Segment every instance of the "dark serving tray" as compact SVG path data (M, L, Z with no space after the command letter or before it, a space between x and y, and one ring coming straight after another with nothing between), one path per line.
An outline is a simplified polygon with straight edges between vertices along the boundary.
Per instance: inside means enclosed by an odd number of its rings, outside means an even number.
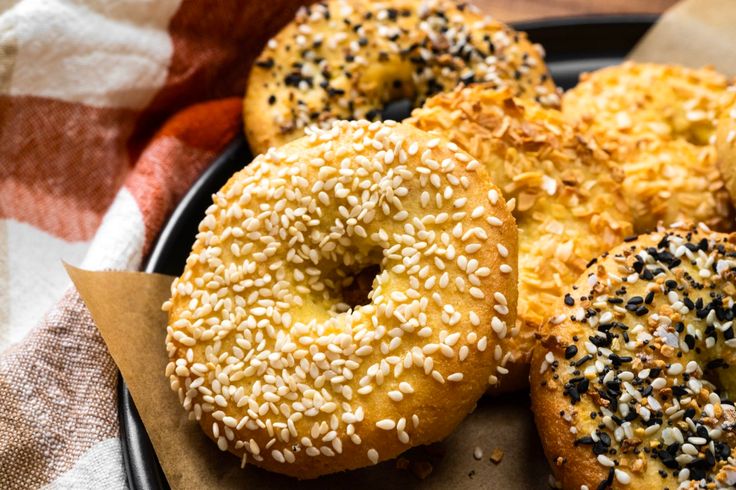
M557 84L564 88L574 86L580 73L620 62L655 21L654 16L629 15L555 19L515 24L516 28L527 32L532 40L545 46L548 65ZM145 270L151 272L180 275L200 220L211 201L211 195L219 189L231 175L250 161L251 155L243 136L236 139L213 163L194 184L179 204L158 238ZM119 379L119 414L124 459L129 488L136 490L165 489L169 488L149 439L124 381Z

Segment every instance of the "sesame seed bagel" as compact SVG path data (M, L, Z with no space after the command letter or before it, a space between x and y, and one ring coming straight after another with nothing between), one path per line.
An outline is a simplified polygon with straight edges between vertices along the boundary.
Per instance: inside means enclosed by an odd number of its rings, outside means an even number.
M736 204L736 86L731 86L724 97L723 108L718 124L716 136L716 144L719 168L725 182L725 186L731 198L732 203Z
M624 192L634 214L636 231L640 233L654 230L659 221L669 224L682 220L705 223L713 229L728 231L733 229L733 211L716 163L716 151L713 145L715 126L720 110L720 100L727 86L727 78L709 68L691 69L678 66L628 62L621 65L605 68L582 76L580 83L563 96L563 113L570 119L586 123L602 145L622 167L625 173Z
M410 447L443 439L469 413L485 390L490 377L504 370L506 325L513 325L516 311L516 231L514 219L484 168L455 145L409 126L392 122L340 121L327 130L307 130L307 136L260 156L230 179L217 194L203 221L182 275L172 285L166 345L170 360L166 373L184 406L219 447L267 469L304 479L368 465L396 456ZM380 266L365 304L352 306L344 300L356 274L370 266Z
M523 375L505 377L496 389L506 391L528 386L528 358L535 341L534 336L563 291L574 282L590 260L619 243L632 232L630 212L624 201L621 186L622 172L609 161L609 156L564 121L559 111L542 107L533 101L514 98L510 90L495 90L487 86L475 85L433 97L406 122L421 129L438 132L477 158L488 169L492 182L499 186L506 198L515 200L514 214L519 228L519 305L516 331L512 341L512 371Z
M736 235L712 232L703 225L697 228L660 230L620 245L598 259L560 299L553 318L545 325L542 340L533 353L531 372L532 406L545 451L555 474L565 489L646 488L733 488L736 483L736 411L731 400L736 390L736 343L733 320L736 315Z
M515 94L533 97L546 104L559 106L559 95L545 65L541 48L529 42L525 34L516 32L507 25L484 16L469 4L452 0L389 0L385 1L330 0L302 8L294 20L269 42L251 70L244 100L245 133L254 154L302 136L306 127L315 123L325 128L335 119L378 119L385 104L393 100L407 98L419 107L428 96L454 87L460 82L482 81L513 88Z

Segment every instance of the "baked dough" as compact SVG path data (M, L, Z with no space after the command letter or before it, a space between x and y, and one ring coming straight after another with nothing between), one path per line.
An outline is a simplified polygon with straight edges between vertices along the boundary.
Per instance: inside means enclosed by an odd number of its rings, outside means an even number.
M599 258L561 298L551 321L544 327L544 337L534 353L531 369L532 406L546 455L557 478L565 489L596 488L734 488L736 481L736 412L732 401L736 390L736 345L733 322L736 311L736 236L712 232L701 226L696 229L673 229L654 232L622 245Z
M490 376L503 375L507 345L516 314L516 228L514 219L483 166L452 143L404 124L343 120L327 130L308 130L307 136L260 156L232 178L216 195L203 220L183 274L172 283L172 298L163 305L169 316L166 345L170 360L166 374L185 408L219 446L260 467L302 479L373 464L395 456L413 446L442 440L469 413L485 390ZM345 293L360 270L380 266L365 304L346 304Z
M587 124L600 143L621 166L626 175L624 186L627 200L634 213L636 232L641 233L653 231L660 220L666 225L679 221L703 222L713 229L724 231L733 230L733 211L716 163L716 150L713 145L716 121L720 113L720 101L727 86L727 78L709 68L691 69L678 66L628 62L621 65L605 68L582 76L579 84L563 96L563 111L569 119Z
M501 22L485 17L468 3L452 0L389 0L385 1L330 0L300 9L294 20L269 42L251 70L244 100L245 131L252 151L256 154L301 136L308 125L315 124L326 127L335 119L378 119L385 104L394 100L408 98L418 108L428 96L454 87L460 82L484 81L499 86L511 86L516 95L529 96L549 105L559 106L558 91L548 73L540 46L530 43L525 34L517 32Z
M528 358L536 341L534 337L557 299L578 277L590 260L619 243L632 233L631 214L624 200L621 185L623 173L593 141L585 138L572 126L566 123L558 110L544 108L533 101L513 97L510 90L496 90L481 84L434 96L420 109L415 110L407 123L443 135L477 158L488 170L492 181L500 187L505 197L516 201L514 213L519 229L519 308L516 327L519 331L512 349L512 372L527 372ZM529 379L522 375L505 377L494 390L507 391L526 387Z
M723 99L723 108L718 123L716 142L718 161L719 168L725 182L725 186L731 198L732 203L736 204L736 86L731 86Z

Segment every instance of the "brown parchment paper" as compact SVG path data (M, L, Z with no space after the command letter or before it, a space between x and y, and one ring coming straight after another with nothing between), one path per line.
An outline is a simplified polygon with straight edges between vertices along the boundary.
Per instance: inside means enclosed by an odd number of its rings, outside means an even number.
M450 488L521 489L547 489L549 472L534 426L527 392L493 399L483 398L477 408L447 440L433 446L411 450L406 456L410 467L400 471L395 460L372 467L302 482L250 466L240 470L238 458L222 452L204 435L197 424L189 421L176 396L169 388L164 372L167 361L164 345L166 316L159 307L169 296L170 276L137 272L91 272L67 266L67 271L90 311L128 387L169 483L174 490L213 488L252 488L285 489L296 485L300 488L402 489L411 488L445 489ZM425 463L430 463L434 471L422 481L415 475ZM503 459L498 465L489 460L494 449L503 450ZM483 455L479 461L474 456L475 447L481 448Z
M205 437L197 424L189 421L163 374L167 360L164 347L166 316L159 307L169 295L170 276L132 272L91 272L67 266L69 274L89 309L130 391L169 483L174 490L213 488L254 488L285 489L295 486L308 489L315 488L388 489L422 488L547 489L550 472L543 455L530 412L528 393L481 399L476 409L447 440L429 447L413 449L407 452L405 461L388 461L376 466L302 482L250 466L240 470L238 459L217 449L215 444ZM630 58L641 61L676 63L697 67L710 64L729 75L736 75L736 0L685 0L669 11L631 53ZM498 465L488 459L495 449L502 451L503 459ZM433 472L423 480L417 477L428 462ZM479 460L474 457L475 447L482 449L483 455Z
M673 63L695 68L711 65L719 71L730 76L736 76L736 0L683 0L663 14L657 23L631 52L629 58L638 61L665 63Z

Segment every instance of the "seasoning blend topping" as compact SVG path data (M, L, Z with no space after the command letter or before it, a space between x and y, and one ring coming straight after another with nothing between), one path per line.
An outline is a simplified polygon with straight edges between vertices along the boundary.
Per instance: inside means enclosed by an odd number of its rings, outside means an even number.
M736 379L731 368L736 362L736 340L734 336L736 250L734 236L711 232L703 225L696 229L673 229L641 236L619 246L593 264L567 294L546 327L544 338L534 354L532 369L533 406L548 458L565 488L732 488L736 483L736 412L731 398L736 389ZM580 464L595 459L594 465Z
M562 112L569 119L588 126L589 130L625 172L624 188L627 200L634 214L636 232L641 233L653 231L661 219L666 226L677 221L703 222L711 228L720 231L733 231L734 213L716 162L724 156L714 145L717 120L722 110L722 98L728 86L727 78L710 68L692 69L674 65L628 62L582 75L578 85L564 94ZM731 153L730 165L736 164L736 155Z
M511 337L516 308L516 226L508 208L481 165L453 144L403 124L360 121L338 122L328 130L309 130L307 137L265 153L236 175L213 197L182 276L172 283L172 298L163 306L169 313L166 346L171 361L166 372L183 405L219 447L267 469L303 478L378 463L414 445L430 443L446 436L472 408L485 389L488 378L503 375L508 357L502 340ZM375 265L380 267L364 304L348 304L345 298L356 274Z
M378 119L385 104L396 99L409 98L414 106L419 106L431 95L453 88L459 83L485 82L497 87L511 87L515 95L531 97L549 106L559 106L559 94L545 67L541 48L529 42L524 34L482 15L469 4L453 0L398 0L375 2L356 0L331 0L302 8L292 22L268 43L252 70L244 103L245 130L252 149L259 153L302 135L304 128L312 124L327 127L335 119Z

